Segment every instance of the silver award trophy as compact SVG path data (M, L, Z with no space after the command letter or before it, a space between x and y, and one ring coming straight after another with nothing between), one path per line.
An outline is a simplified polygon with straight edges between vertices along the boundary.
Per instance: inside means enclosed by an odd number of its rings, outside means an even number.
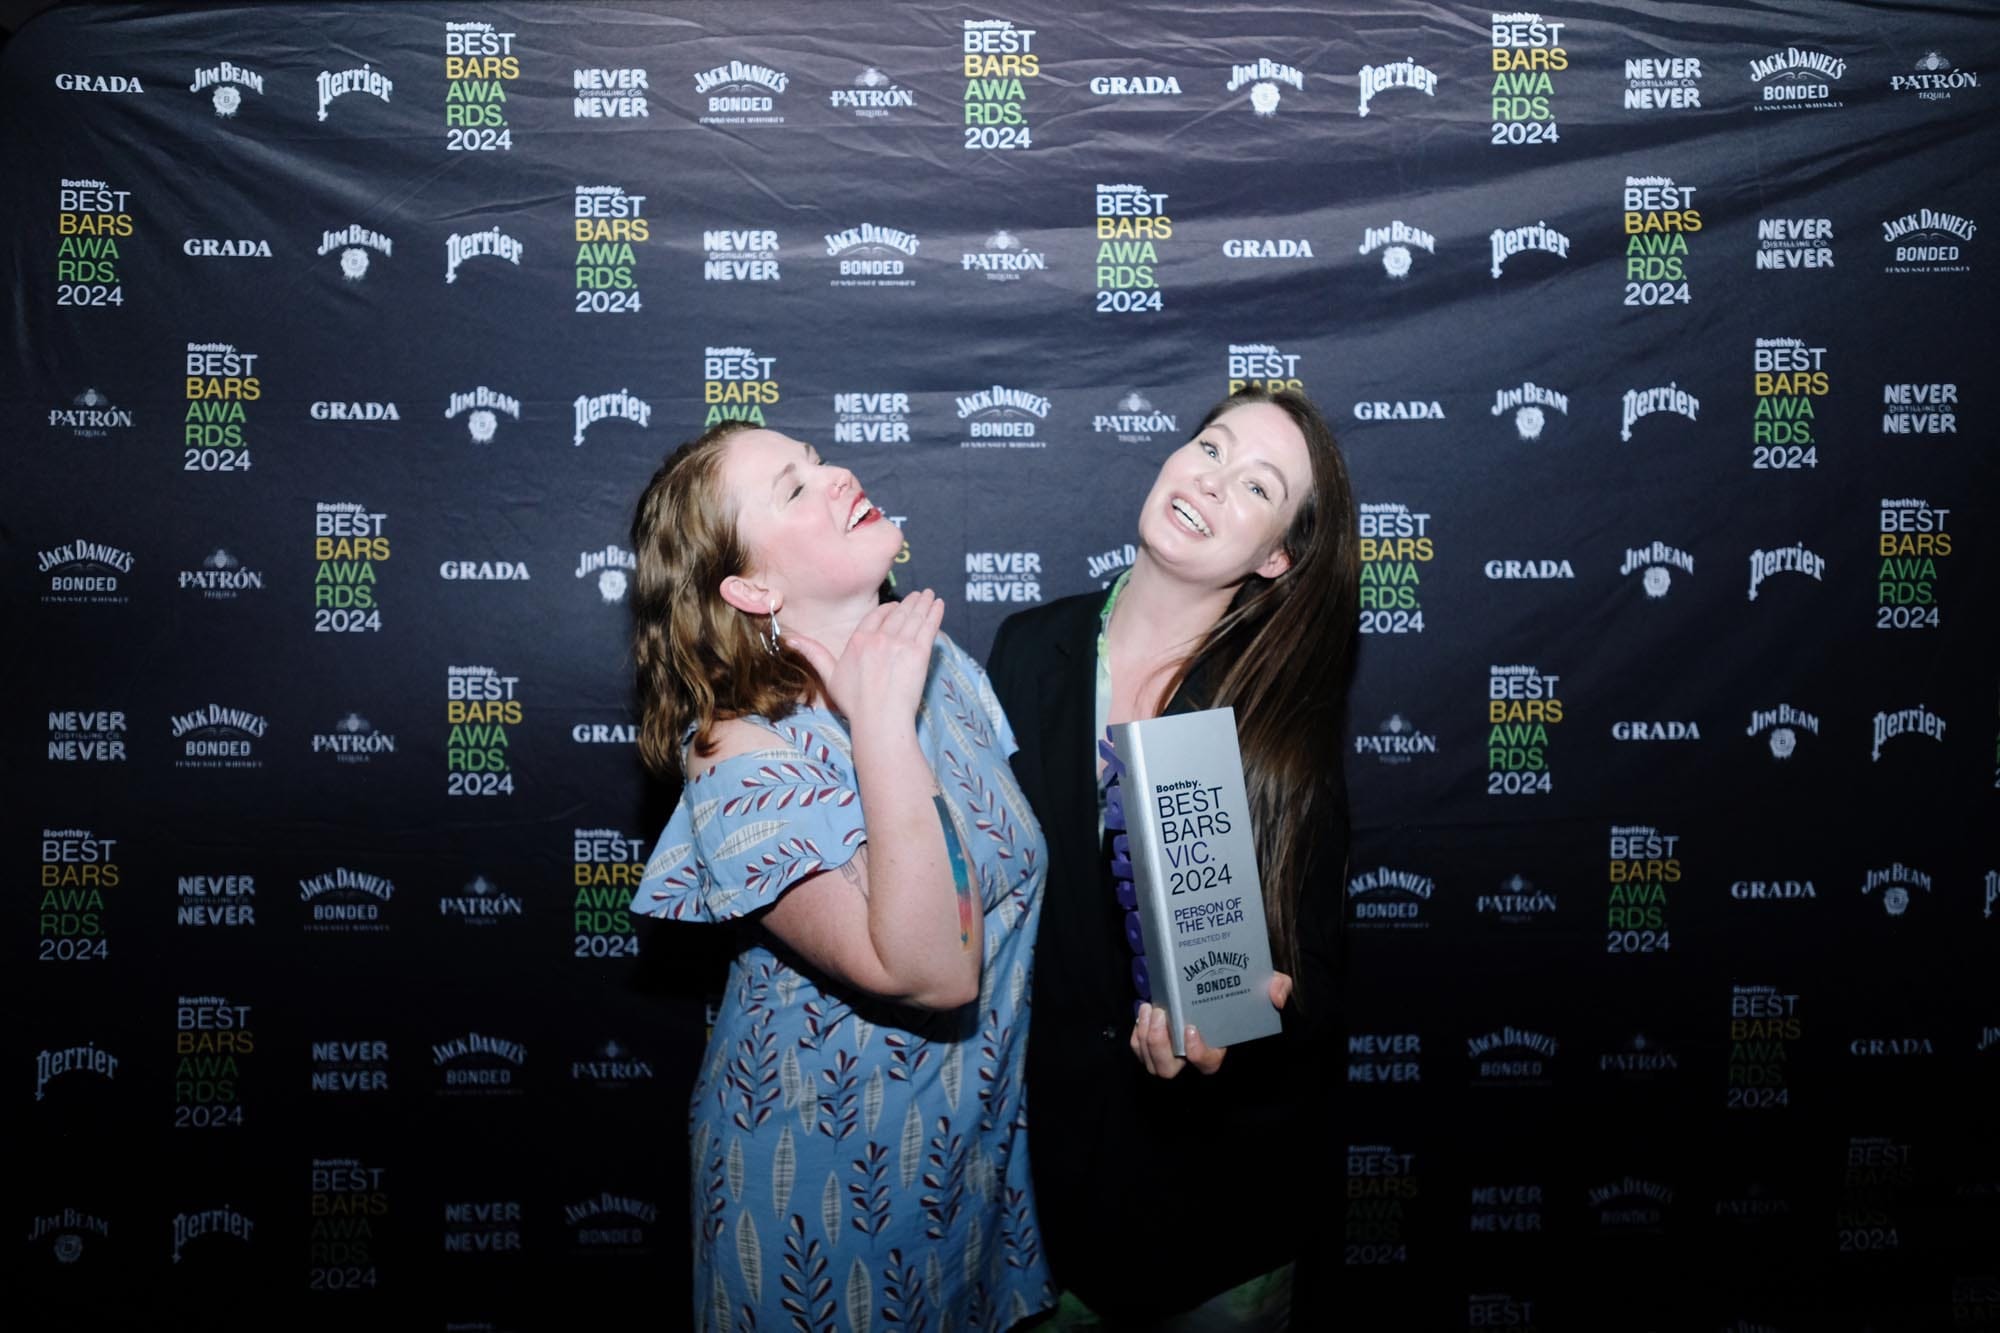
M1273 972L1233 711L1227 706L1110 726L1109 761L1117 778L1105 823L1115 832L1113 866L1122 904L1128 908L1127 937L1135 952L1133 975L1141 997L1167 1010L1175 1055L1185 1057L1185 1028L1192 1023L1209 1046L1223 1046L1279 1033L1282 1023L1267 991Z

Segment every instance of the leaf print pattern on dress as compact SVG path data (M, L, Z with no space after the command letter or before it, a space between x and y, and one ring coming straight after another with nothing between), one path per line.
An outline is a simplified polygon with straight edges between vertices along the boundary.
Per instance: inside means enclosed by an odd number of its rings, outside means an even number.
M694 1311L704 1332L784 1328L811 1333L1001 1330L1053 1301L1046 1263L1034 1234L1019 1086L1026 974L1046 854L1004 763L1005 722L981 705L977 669L946 643L918 717L918 743L943 795L941 813L955 833L971 895L983 916L985 956L977 1005L937 1017L860 998L774 950L753 916L803 879L847 860L866 842L850 749L839 718L810 705L772 726L766 748L719 762L691 779L634 896L635 910L670 918L745 922L700 1070L687 1126L695 1237Z
M802 1333L829 1333L834 1327L835 1302L831 1299L832 1281L827 1275L828 1264L818 1239L807 1239L804 1219L795 1213L790 1219L784 1239L784 1256L780 1282L786 1293L779 1304L791 1317L791 1326Z

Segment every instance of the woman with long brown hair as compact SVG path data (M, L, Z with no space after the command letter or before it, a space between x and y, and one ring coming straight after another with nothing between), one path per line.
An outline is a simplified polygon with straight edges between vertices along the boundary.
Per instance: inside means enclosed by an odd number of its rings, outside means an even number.
M696 1326L704 1330L796 1322L803 1326L1006 1327L1052 1301L1030 1201L1021 1094L1027 966L1046 862L1041 835L1006 765L1013 739L979 667L938 630L943 605L926 590L895 603L878 596L902 538L846 469L825 464L810 446L773 431L727 422L674 452L649 483L633 519L635 647L643 715L639 748L650 768L683 781L682 798L648 864L633 910L681 921L732 922L742 933L690 1107Z
M1116 1327L1281 1328L1289 1317L1294 1259L1312 1249L1314 1196L1331 1147L1314 1134L1331 1070L1347 816L1339 734L1358 598L1357 519L1345 465L1326 421L1300 393L1241 391L1210 410L1191 440L1166 459L1139 513L1136 562L1108 591L1062 599L1008 618L988 659L994 685L1021 741L1013 766L1048 838L1052 865L1036 948L1028 1077L1033 1168L1044 1241L1065 1300L1055 1326L1096 1316ZM1222 704L1234 707L1272 952L1283 1035L1229 1050L1208 1047L1190 1027L1184 1059L1174 1056L1163 1009L1136 1002L1102 829L1102 768L1093 744L1111 724Z

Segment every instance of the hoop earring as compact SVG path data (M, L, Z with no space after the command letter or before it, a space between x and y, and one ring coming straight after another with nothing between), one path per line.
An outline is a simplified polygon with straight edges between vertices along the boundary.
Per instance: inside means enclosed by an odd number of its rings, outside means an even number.
M781 630L774 610L769 613L770 628L768 632L761 630L757 634L768 654L777 655L780 650Z

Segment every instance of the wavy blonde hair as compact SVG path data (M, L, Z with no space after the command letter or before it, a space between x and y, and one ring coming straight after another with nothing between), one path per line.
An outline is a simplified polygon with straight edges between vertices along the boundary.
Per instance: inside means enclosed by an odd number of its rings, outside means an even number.
M677 448L657 470L638 501L630 535L637 562L630 602L635 619L633 644L641 712L638 745L643 762L657 775L682 775L681 739L692 728L693 755L700 757L714 752L714 727L719 720L746 714L778 720L822 689L818 675L800 654L782 644L774 654L759 637L757 620L726 604L719 593L723 579L748 571L748 555L737 533L735 509L721 479L728 440L755 424L730 419Z

